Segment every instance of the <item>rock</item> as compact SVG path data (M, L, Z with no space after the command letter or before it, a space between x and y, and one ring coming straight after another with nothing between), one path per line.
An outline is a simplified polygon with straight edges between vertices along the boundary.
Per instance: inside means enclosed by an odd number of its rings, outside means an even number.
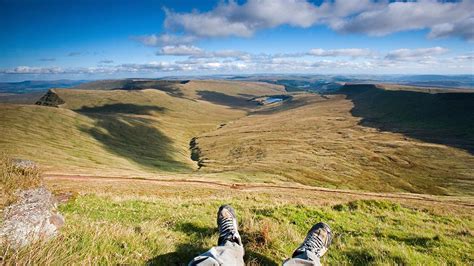
M30 160L21 159L15 158L17 159L13 159L12 162L14 166L15 167L23 170L34 169L38 168L38 166L35 162Z
M18 201L5 209L4 214L4 222L0 230L0 236L1 244L5 244L15 249L22 247L37 240L46 240L56 235L64 223L64 219L60 214L56 212L56 201L51 193L45 187L41 187L18 192Z
M65 103L65 101L59 97L54 89L50 89L47 93L40 98L35 104L38 105L54 107L58 107L63 104Z

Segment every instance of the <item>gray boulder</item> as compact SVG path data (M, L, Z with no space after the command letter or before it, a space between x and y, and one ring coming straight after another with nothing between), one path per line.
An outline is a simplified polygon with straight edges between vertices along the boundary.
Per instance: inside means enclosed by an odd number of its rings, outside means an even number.
M58 233L59 229L64 223L64 219L56 210L56 201L52 194L44 187L37 188L21 191L17 193L18 198L17 202L7 207L4 211L4 221L0 229L0 244L7 245L12 248L17 249L37 240L45 240L54 236Z
M38 166L35 162L30 160L21 159L15 158L17 159L13 159L12 162L14 166L15 167L24 170L33 169L37 169L38 167Z

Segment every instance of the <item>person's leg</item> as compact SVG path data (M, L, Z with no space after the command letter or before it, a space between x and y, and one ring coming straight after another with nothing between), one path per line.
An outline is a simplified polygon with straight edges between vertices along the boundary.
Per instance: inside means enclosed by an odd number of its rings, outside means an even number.
M318 223L313 226L309 231L304 241L294 252L291 259L289 259L283 262L283 266L305 265L312 266L320 266L320 258L324 255L332 241L332 234L330 228L327 224L323 223Z
M217 222L219 233L218 246L212 248L208 251L194 258L189 264L193 266L196 265L200 266L217 265L241 266L244 265L243 256L244 258L244 250L238 229L237 218L234 209L228 205L224 205L219 208L217 216Z

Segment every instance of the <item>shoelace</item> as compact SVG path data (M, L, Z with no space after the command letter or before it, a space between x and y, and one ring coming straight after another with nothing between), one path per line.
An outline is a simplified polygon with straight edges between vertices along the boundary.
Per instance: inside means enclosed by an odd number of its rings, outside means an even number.
M225 239L227 239L233 236L234 234L234 229L235 231L233 220L232 218L226 218L228 219L224 219L220 220L221 236L222 237Z
M320 251L324 246L324 244L322 240L317 236L312 233L304 242L303 247L305 247L307 249L316 253Z

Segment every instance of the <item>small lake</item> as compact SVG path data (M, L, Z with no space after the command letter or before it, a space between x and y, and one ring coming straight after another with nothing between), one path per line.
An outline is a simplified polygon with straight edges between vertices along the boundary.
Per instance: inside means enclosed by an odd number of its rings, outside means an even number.
M283 98L275 97L268 97L265 101L266 105L267 104L275 103L283 101Z

